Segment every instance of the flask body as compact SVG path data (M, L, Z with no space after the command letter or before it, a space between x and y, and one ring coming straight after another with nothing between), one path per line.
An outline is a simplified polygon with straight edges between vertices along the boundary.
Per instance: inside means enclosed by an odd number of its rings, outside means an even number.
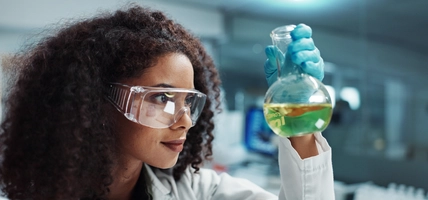
M278 135L284 137L291 137L314 133L325 130L330 122L332 113L332 105L330 96L326 88L322 82L315 78L307 74L301 72L300 66L294 65L286 52L287 46L291 41L289 34L294 27L287 26L288 35L282 32L284 41L280 41L272 36L274 32L271 35L274 45L279 50L276 56L278 69L278 79L270 86L265 95L263 112L266 120L270 128ZM285 64L288 68L281 69Z
M329 94L325 87L315 78L305 74L291 74L285 77L280 78L269 88L265 96L264 108L263 109L266 121L273 132L280 136L287 137L299 136L325 130L330 122L332 113L332 106Z

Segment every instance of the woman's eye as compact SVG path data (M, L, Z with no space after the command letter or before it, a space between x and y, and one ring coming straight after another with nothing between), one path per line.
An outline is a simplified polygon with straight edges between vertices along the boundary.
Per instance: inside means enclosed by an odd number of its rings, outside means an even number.
M153 103L160 104L165 104L169 101L173 101L174 94L173 93L169 93L165 92L166 93L158 93L152 96L151 100Z
M195 94L188 94L186 97L186 102L185 100L186 105L191 106L192 103L195 97Z

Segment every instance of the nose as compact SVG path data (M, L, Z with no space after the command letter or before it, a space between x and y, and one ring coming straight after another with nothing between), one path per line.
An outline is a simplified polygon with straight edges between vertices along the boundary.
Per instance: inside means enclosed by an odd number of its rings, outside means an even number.
M183 108L179 110L179 111L176 115L174 121L176 122L170 127L173 129L180 129L178 128L190 129L192 126L192 121L190 115L191 117L190 109L187 107L183 107Z

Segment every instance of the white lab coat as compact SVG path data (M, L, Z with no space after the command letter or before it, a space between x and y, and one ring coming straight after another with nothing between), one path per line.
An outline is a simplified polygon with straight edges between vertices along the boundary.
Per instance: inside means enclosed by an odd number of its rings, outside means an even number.
M302 160L298 154L291 145L290 141L285 138L281 138L279 144L279 162L282 186L281 185L279 196L270 193L253 183L244 179L232 177L226 173L218 175L215 171L208 169L200 169L199 173L194 173L193 169L189 167L179 181L175 181L171 174L171 170L159 170L145 165L148 175L152 183L152 194L155 200L268 200L272 199L289 200L334 200L334 183L331 159L331 149L326 140L322 137L321 133L315 133L316 139L319 150L319 155Z

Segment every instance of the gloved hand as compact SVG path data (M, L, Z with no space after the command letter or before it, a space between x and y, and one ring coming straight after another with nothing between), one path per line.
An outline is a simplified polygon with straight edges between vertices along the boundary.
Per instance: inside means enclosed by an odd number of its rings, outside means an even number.
M303 72L308 74L316 78L321 81L324 77L324 63L319 51L315 46L312 37L312 29L308 26L304 24L298 24L295 28L290 34L292 38L292 42L288 46L287 54L291 54L291 58L292 62L300 66ZM272 45L266 47L265 51L267 58L264 66L266 78L269 87L277 80L276 52L278 50ZM288 71L285 68L289 68L293 66L282 66L281 71L282 72Z

